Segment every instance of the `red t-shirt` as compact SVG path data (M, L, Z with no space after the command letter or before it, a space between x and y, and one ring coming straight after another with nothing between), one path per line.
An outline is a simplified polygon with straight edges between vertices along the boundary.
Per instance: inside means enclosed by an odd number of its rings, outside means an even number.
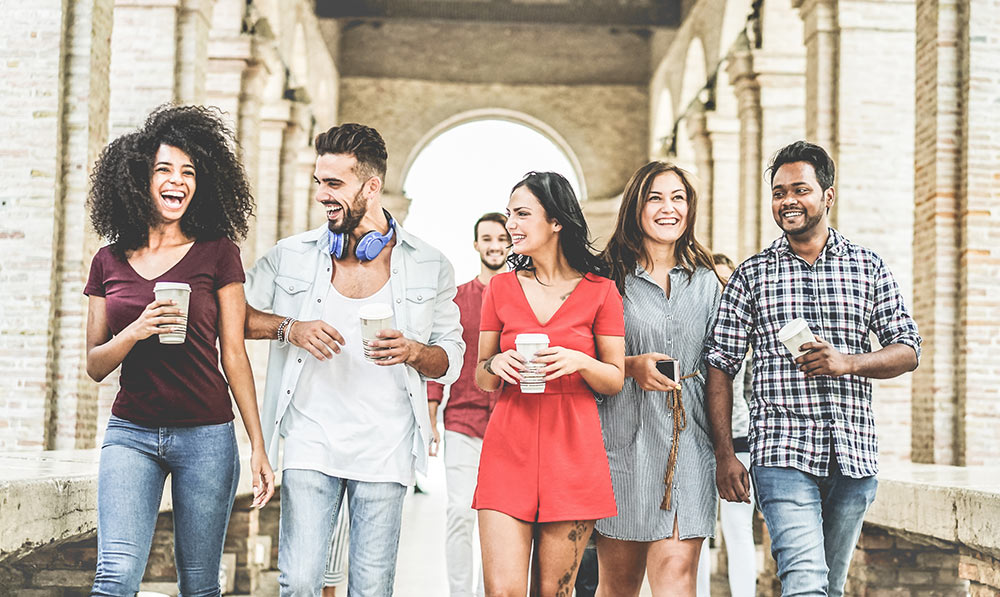
M102 247L94 257L84 295L104 297L107 321L112 334L117 334L139 317L146 306L154 300L153 287L157 281L186 282L193 288L190 299L186 342L176 345L161 344L156 334L136 343L121 363L120 390L111 409L114 415L144 426L156 427L208 425L228 422L234 418L227 383L220 370L217 346L219 312L215 292L230 283L246 281L238 248L228 237L216 240L195 242L184 257L164 274L150 281L142 277L127 262L114 256L109 247Z
M478 361L479 326L485 285L476 278L458 287L454 301L460 309L463 336L466 346L463 363L459 378L451 386L449 399L444 412L444 423L445 429L478 438L484 437L491 408L491 397L496 394L485 392L478 387L475 381L475 371ZM442 402L443 397L443 386L435 382L427 382L428 401Z

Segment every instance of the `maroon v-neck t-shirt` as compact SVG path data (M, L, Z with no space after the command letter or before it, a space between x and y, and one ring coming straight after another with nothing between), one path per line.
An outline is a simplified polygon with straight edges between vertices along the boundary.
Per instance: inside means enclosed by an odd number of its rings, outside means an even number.
M119 392L111 410L116 416L147 427L193 426L225 423L234 419L227 383L220 370L217 346L219 313L216 291L230 283L246 281L238 248L228 237L216 240L196 242L179 262L157 278L148 280L139 275L127 261L115 257L109 247L102 247L94 257L84 295L104 297L107 321L111 332L116 335L139 317L146 306L154 300L153 288L156 282L185 282L191 286L187 336L184 343L176 345L161 344L156 334L136 343L122 362Z

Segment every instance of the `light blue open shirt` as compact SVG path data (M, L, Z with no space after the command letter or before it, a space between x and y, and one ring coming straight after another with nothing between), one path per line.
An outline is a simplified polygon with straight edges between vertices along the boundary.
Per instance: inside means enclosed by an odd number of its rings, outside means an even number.
M390 257L390 282L397 327L406 337L431 346L439 346L447 353L448 369L436 382L446 384L454 382L459 376L465 350L459 310L453 300L456 294L453 268L441 252L396 225L397 240ZM332 276L327 224L320 227L282 240L255 263L248 272L245 286L247 303L256 309L305 321L320 319L323 312L322 299L326 296ZM280 423L294 394L305 361L314 357L303 348L271 340L264 397L261 415L264 439L270 461L277 466ZM425 472L431 438L426 389L427 379L410 366L405 366L405 383L417 428L412 447L418 471ZM359 399L363 399L363 379L351 379L344 382L358 384ZM354 346L346 350L361 350L361 346Z

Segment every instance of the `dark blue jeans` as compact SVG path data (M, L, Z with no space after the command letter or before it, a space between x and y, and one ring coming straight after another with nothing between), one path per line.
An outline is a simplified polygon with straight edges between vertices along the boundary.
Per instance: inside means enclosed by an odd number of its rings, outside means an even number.
M860 535L865 513L875 497L878 480L874 476L857 479L844 476L834 462L829 476L820 477L791 468L753 466L751 476L759 505L771 537L771 551L776 561L782 588L782 596L842 596L852 555Z
M111 416L101 451L98 485L98 565L91 595L131 597L138 591L148 558L166 477L170 474L174 530L175 556L180 594L186 597L220 596L219 570L225 535L239 477L239 456L232 422L218 425L148 428Z

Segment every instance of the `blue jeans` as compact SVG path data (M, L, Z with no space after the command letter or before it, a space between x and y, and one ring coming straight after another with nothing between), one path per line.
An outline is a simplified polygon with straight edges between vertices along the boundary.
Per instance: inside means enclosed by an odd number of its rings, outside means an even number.
M233 423L190 427L144 427L112 415L108 425L101 452L98 483L98 563L91 595L110 596L133 596L139 589L150 550L166 476L171 475L175 556L180 594L186 597L220 596L219 570L226 531L239 477L240 464Z
M852 555L860 535L865 513L875 498L877 481L875 476L856 479L844 476L834 462L829 476L821 477L790 468L753 466L751 476L759 505L771 537L771 550L776 562L784 596L801 595L842 597Z
M281 597L315 597L321 594L324 572L330 559L331 539L342 499L346 491L350 521L348 597L387 597L392 596L404 499L407 489L403 484L388 482L364 482L332 477L313 470L285 469L282 474L280 527L279 532L279 584Z

